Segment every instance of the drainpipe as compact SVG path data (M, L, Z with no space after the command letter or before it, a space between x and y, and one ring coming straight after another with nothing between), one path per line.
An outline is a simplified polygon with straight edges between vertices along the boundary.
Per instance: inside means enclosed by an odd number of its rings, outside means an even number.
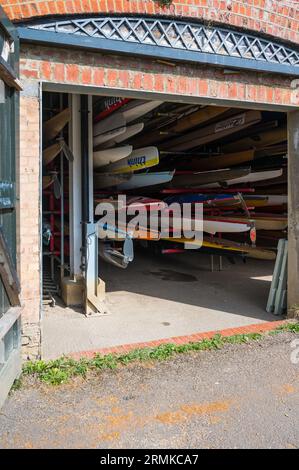
M81 104L81 165L82 187L82 270L85 275L86 273L86 266L87 244L86 236L87 234L87 229L86 224L90 223L89 216L89 142L88 121L89 123L88 114L88 95L81 95L80 100L81 98L80 106Z

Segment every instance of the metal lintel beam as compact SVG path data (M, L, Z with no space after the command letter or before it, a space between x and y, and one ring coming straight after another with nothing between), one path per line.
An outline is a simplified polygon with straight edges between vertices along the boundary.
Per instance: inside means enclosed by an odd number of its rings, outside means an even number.
M255 109L269 111L285 112L297 110L299 106L282 105L240 101L226 100L221 100L216 97L212 98L198 97L193 96L177 95L165 93L159 93L148 91L136 90L117 88L81 85L74 85L67 83L42 82L43 91L53 92L72 93L76 95L83 94L98 96L114 96L130 98L155 100L178 103L224 106L239 108Z

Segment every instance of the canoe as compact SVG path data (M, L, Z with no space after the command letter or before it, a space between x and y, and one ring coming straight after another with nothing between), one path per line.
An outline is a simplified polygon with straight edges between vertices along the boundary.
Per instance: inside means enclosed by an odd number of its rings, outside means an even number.
M287 131L286 127L281 127L276 129L267 131L263 133L243 138L234 142L227 144L222 145L222 150L228 152L232 152L241 151L249 149L258 149L260 150L268 146L278 144L287 140Z
M43 124L43 139L44 143L45 143L55 138L62 130L69 121L70 121L71 117L71 112L70 108L67 108L61 112L50 119L44 123Z
M133 100L128 103L122 107L121 112L124 116L127 123L129 123L143 116L153 110L159 106L164 102L160 101L153 101L137 100ZM118 112L112 115L117 117Z
M106 118L93 125L93 136L94 138L102 134L106 134L106 133L123 127L126 126L126 120L123 113L119 112L119 113L109 116Z
M118 144L124 141L129 139L142 131L144 127L144 123L142 122L132 125L133 126L128 126L126 127L126 131L122 134L115 137L114 139L110 140L103 145L103 148L108 148Z
M111 164L104 167L103 171L110 173L123 173L141 170L149 168L158 164L159 162L159 150L155 147L147 147L145 148L137 149L132 152L129 156L123 159Z
M242 222L242 221L238 222L231 220L223 220L222 218L214 217L208 217L204 216L203 221L203 231L213 235L217 233L241 233L249 231L252 227L252 223L246 221ZM194 228L194 224L193 226L190 227Z
M288 196L286 195L267 195L267 205L269 206L273 206L287 204L288 202ZM262 196L260 197L264 197L266 196ZM257 194L256 196L258 196Z
M167 129L173 133L180 133L184 132L189 129L199 126L204 123L224 113L231 108L225 107L211 106L207 106L177 121L175 124Z
M166 239L166 240L177 243L185 243L199 248L203 247L220 250L244 254L248 257L258 259L271 261L276 259L276 253L273 251L251 246L251 245L237 243L229 240L220 239L219 241L213 238L205 237L202 242L194 240L189 240L185 238L178 238L180 239L170 238Z
M95 198L94 201L96 205L100 203L104 204L107 203L112 205L116 211L126 210L133 211L137 210L156 211L162 210L166 207L166 203L160 200L141 196L122 196L126 199L100 198ZM128 215L132 215L130 212Z
M172 180L175 171L170 171L168 172L158 172L148 173L134 174L129 180L122 183L117 186L117 190L128 190L158 185L167 183Z
M257 181L256 181L254 187L255 185L256 190L261 187L265 189L266 188L268 188L271 193L271 186L276 187L280 186L282 187L287 185L288 179L287 171L286 167L285 167L280 170L281 171L281 175L276 177L274 178L276 179L271 178L263 180ZM275 170L278 171L280 171L279 170Z
M104 150L98 151L93 153L93 164L94 168L97 168L117 162L125 158L132 153L133 147L129 145L127 146L119 147L111 149Z
M100 145L112 139L125 133L126 131L126 127L125 125L121 127L120 127L99 135L93 138L93 145L94 149L97 149L99 145Z
M264 207L268 205L268 197L264 195L243 195L243 199L247 206L248 207Z
M253 161L254 157L254 150L248 150L248 151L225 154L217 156L211 156L202 158L200 157L191 157L190 159L186 159L184 163L184 167L194 170L201 171L208 171L215 170L223 168L229 168L233 166ZM178 168L182 166L179 161Z
M265 182L265 181L277 179L281 177L283 173L283 169L279 169L277 170L272 170L256 172L252 172L248 175L243 177L241 177L236 180L231 180L227 182L230 186L230 184L249 183L256 183L261 181Z
M94 188L97 189L103 189L111 187L114 187L122 183L127 182L129 181L132 176L130 173L120 175L105 173L94 173Z
M146 209L148 211L155 211L164 209L166 206L165 202L160 200L141 196L127 196L126 201L127 201L127 205L126 207L131 209L134 210Z
M185 175L179 174L175 174L175 175L170 185L176 188L185 187L197 187L203 185L208 188L210 184L214 184L221 186L220 182L224 182L229 179L230 180L238 179L241 177L247 177L250 173L250 168L238 168L234 169L227 169L204 172L194 173Z
M94 119L94 123L96 123L108 116L115 111L131 100L127 98L115 97L107 97L96 104L96 111Z
M159 149L164 149L176 151L183 151L216 141L248 127L256 123L261 121L262 117L261 113L258 111L247 111L207 126L198 130L193 131L177 138L172 139L161 145Z
M192 193L188 194L180 194L167 197L163 201L169 205L173 203L177 203L181 204L188 203L202 203L208 205L215 206L224 204L235 203L233 202L239 203L239 199L237 196L228 194L214 194L216 195L208 194L199 194L201 193L195 194Z
M249 231L253 225L251 222L243 221L245 222L240 221L238 222L236 221L224 220L219 217L208 217L204 216L202 221L202 230L207 233L214 235L217 233L241 233ZM168 212L167 209L161 213L167 218L169 213L169 224L170 230L173 230L174 225L178 229L188 228L188 230L195 230L195 220L192 218L184 217L178 218L172 216L172 212ZM168 236L168 224L166 224L167 233L163 233L163 229L161 227L161 238Z
M282 174L282 169L278 169L280 170L273 170L257 172L252 172L238 178L231 179L225 180L222 184L224 183L229 186L232 185L236 185L246 183L254 183L259 181L263 181L277 178L281 176ZM212 184L205 185L205 187L210 188L214 188L221 187L221 183L210 183Z
M187 115L178 120L173 124L167 127L162 127L163 131L158 130L150 133L150 135L140 137L135 144L138 145L138 141L142 145L148 145L152 143L158 144L157 143L167 139L173 134L185 132L187 130L200 125L220 115L229 110L229 108L213 106L209 106Z
M253 224L256 230L286 230L288 223L286 218L278 218L272 215L272 218L265 217L253 216L249 218L245 216L240 216L230 215L228 216L219 216L219 220L225 221L227 220L233 222L242 222L250 224ZM205 220L211 219L205 215Z
M62 150L62 146L63 146L62 142L57 142L43 150L42 154L43 160L43 164L46 165L53 161L60 152Z
M242 207L242 202L237 194L210 194L201 195L207 198L206 200L202 200L195 198L192 201L192 196L198 196L195 194L186 195L182 195L174 196L177 198L182 196L182 202L203 202L205 209L216 207L224 208L238 207ZM268 205L268 196L264 195L252 195L242 194L242 197L248 208L249 207L264 207ZM183 198L187 195L186 199ZM198 191L201 189L199 187ZM166 201L169 199L167 197ZM180 202L178 199L177 202Z

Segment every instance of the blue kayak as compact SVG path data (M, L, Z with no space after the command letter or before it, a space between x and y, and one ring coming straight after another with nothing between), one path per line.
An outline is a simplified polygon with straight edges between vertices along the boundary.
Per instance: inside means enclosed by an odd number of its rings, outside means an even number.
M216 201L217 200L234 199L234 195L232 194L199 194L201 193L195 194L189 193L187 194L181 194L170 196L164 199L164 200L168 205L174 203L181 203L179 204L188 203L202 203L206 201L214 200Z

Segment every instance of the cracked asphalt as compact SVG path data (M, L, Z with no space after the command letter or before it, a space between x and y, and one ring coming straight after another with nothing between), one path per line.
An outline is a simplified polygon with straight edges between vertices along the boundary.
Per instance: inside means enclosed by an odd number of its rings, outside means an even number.
M297 338L299 348L299 336L291 333L282 333L276 336L267 336L261 341L238 345L227 345L220 350L181 355L166 361L130 365L113 371L107 371L92 375L85 380L79 378L57 388L41 384L32 378L26 379L22 388L13 392L0 412L0 448L155 448L299 448L299 364L291 363L292 342Z

